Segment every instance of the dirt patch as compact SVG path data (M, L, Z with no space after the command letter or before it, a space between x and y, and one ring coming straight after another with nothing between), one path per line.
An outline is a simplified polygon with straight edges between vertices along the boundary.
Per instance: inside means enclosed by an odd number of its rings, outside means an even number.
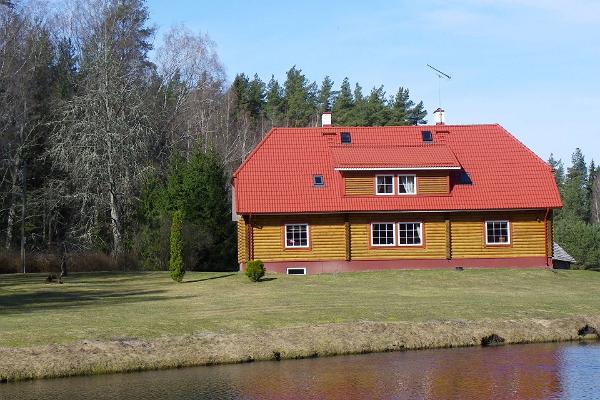
M0 382L17 380L111 373L254 361L280 359L288 359L363 353L482 345L482 338L498 336L505 344L577 340L582 340L581 327L600 326L600 315L552 320L531 319L498 321L494 320L466 321L435 321L423 323L392 323L366 322L305 326L301 327L249 331L242 334L227 334L203 332L188 336L172 337L161 337L148 340L125 338L105 342L88 340L66 345L51 345L26 348L0 348Z

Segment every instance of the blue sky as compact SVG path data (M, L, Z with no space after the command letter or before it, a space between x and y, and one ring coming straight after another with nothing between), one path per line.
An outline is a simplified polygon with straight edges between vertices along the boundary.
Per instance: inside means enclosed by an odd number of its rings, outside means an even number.
M359 81L366 93L375 85L383 84L388 94L395 93L399 85L408 87L414 99L424 101L432 122L431 112L438 106L438 78L425 64L431 64L451 75L453 80L441 82L442 104L446 111L446 123L500 123L544 159L552 153L568 162L575 147L581 147L587 159L600 160L600 125L595 120L600 114L600 2L580 0L560 1L545 0L381 1L238 1L148 0L152 23L158 27L157 41L171 24L183 23L193 30L207 33L217 44L217 50L231 80L239 71L251 75L258 73L264 81L273 74L282 82L289 67L296 65L312 80L320 81L327 74L339 85L346 75L353 83Z

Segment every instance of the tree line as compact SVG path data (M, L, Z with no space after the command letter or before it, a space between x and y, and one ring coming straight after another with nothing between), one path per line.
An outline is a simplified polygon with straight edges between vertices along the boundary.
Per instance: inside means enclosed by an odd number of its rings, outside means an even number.
M548 161L554 172L554 176L562 198L563 208L555 213L554 219L555 241L577 260L577 265L583 268L600 268L600 167L596 166L593 158L588 165L581 151L578 147L571 156L571 165L566 169L561 159L557 160L551 155Z
M19 248L24 254L94 252L110 255L115 262L134 263L148 269L166 269L169 255L169 234L174 213L181 219L186 265L194 269L215 269L234 265L235 233L231 217L229 178L234 170L270 128L277 126L318 126L321 112L333 110L336 125L400 125L425 123L426 113L422 103L412 101L408 89L401 87L394 96L388 96L381 85L364 94L361 86L344 79L338 90L328 76L319 84L312 82L294 65L280 84L273 76L265 83L256 75L237 74L230 84L211 38L180 25L173 26L157 41L144 0L66 0L62 2L0 1L0 208L1 256L14 255Z

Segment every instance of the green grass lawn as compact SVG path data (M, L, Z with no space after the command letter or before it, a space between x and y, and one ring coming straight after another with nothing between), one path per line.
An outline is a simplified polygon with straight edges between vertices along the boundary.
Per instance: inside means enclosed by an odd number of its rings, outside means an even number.
M551 318L600 313L600 273L587 271L509 270L467 270L463 272L447 271L394 271L304 276L267 275L267 280L256 284L237 273L187 273L182 284L174 283L167 273L113 273L71 274L62 285L44 283L44 275L0 275L0 346L24 346L71 342L83 339L103 340L127 337L148 338L164 335L185 335L203 331L222 332L242 332L247 329L287 327L309 324L361 321L422 321L460 319L471 320L484 319Z

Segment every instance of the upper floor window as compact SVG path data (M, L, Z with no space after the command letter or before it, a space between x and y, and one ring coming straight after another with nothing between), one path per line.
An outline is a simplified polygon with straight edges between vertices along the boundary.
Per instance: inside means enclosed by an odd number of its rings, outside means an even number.
M398 175L398 194L416 194L416 175Z
M285 248L305 248L309 247L309 233L308 224L285 224Z
M394 175L376 175L376 194L381 195L394 195Z
M485 230L486 244L489 245L506 244L510 244L510 236L509 221L486 221L485 225Z
M395 246L395 234L394 223L372 223L371 226L371 242L372 246Z
M398 229L399 233L398 238L398 244L401 246L418 246L422 244L422 223L418 222L412 222L410 223L398 223Z

